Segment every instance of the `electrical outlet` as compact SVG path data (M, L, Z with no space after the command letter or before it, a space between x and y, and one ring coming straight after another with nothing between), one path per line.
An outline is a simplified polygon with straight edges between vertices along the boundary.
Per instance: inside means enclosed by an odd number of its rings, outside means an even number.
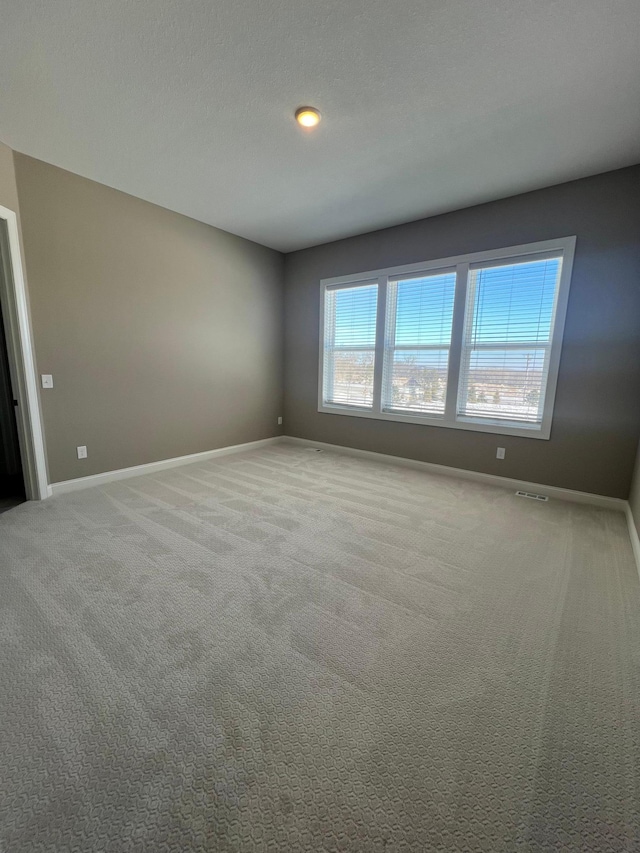
M78 446L77 449L77 458L79 459L83 459L87 458L87 447L85 446Z
M41 385L43 389L48 389L53 388L53 379L52 375L47 375L43 374L41 377Z
M497 448L496 458L500 460L504 460L505 456L505 448L501 447Z
M279 416L277 420L278 425L282 425L283 421L283 420L282 416Z

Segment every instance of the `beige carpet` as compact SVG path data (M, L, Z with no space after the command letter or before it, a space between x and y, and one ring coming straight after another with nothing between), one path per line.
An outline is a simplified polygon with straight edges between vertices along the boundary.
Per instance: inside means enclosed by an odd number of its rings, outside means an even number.
M0 739L0 852L5 853L170 853L246 851L385 851L640 851L640 591L623 514L559 502L535 503L495 488L292 446L279 445L21 506L0 516Z

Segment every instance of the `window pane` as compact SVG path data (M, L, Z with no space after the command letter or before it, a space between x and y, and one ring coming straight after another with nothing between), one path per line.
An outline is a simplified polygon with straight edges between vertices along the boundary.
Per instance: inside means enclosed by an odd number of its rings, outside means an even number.
M335 300L334 317L334 343L335 347L346 346L375 347L378 288L376 284L327 291L329 298Z
M456 279L455 272L443 274L426 276L417 279L405 280L390 283L390 292L396 294L394 346L442 345L450 345Z
M372 408L378 288L376 283L326 290L325 295L324 387L324 402L363 408Z
M388 392L389 400L388 409L406 412L444 414L447 379L449 349L429 349L420 351L397 350L390 355L391 360Z
M458 399L458 415L533 424L541 424L545 395L554 311L562 261L559 257L484 266L470 269L468 285L467 302Z
M373 399L374 351L337 350L329 357L332 382L326 398L326 402L337 404L371 408Z
M538 423L543 400L546 366L544 349L530 350L511 349L503 350L482 349L471 351L465 378L466 395L459 408L466 416L508 420L526 423Z
M423 275L416 278L389 282L388 290L387 324L382 398L384 410L443 416L445 408L448 364L452 325L456 278L454 271L432 275Z
M473 345L481 343L549 342L555 297L561 263L560 257L545 260L476 269L470 272L470 291L474 297L469 343Z

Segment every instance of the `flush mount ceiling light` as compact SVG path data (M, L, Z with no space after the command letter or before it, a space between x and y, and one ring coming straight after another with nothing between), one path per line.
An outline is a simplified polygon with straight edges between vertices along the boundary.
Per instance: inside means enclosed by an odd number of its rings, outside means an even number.
M315 108L307 106L304 106L297 109L295 113L295 120L303 127L308 128L312 128L318 125L321 119L320 112Z

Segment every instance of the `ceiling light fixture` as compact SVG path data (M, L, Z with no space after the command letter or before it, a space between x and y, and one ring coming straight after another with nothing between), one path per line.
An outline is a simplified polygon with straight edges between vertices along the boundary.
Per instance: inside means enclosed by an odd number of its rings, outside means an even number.
M318 125L321 117L319 111L312 107L304 106L297 109L295 113L295 120L303 127L308 128L312 128Z

